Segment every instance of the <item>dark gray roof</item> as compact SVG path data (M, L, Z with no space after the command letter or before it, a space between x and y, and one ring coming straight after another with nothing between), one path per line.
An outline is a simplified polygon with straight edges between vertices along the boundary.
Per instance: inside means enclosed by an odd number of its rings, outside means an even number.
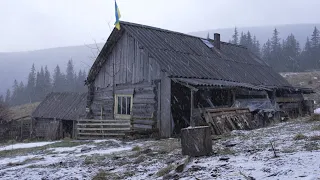
M40 104L34 112L33 111L32 117L37 118L55 118L61 120L76 120L80 117L79 116L85 113L86 101L86 93L81 93L83 94L78 93L64 92L53 92L49 94L46 97Z
M254 85L263 85L269 87L291 87L291 85L281 76L259 58L252 53L246 48L238 45L234 45L229 43L221 42L221 49L210 48L205 44L201 38L188 35L176 32L161 29L143 25L124 22L120 22L121 26L121 31L115 30L113 31L101 53L110 52L110 43L115 41L114 37L119 37L122 33L126 32L135 38L149 53L149 55L156 59L160 65L162 70L167 72L170 77L181 78L187 78L210 79L247 83ZM92 70L100 64L101 65L106 58L99 58L94 64L89 74L88 81L93 81L98 72ZM213 40L209 40L213 43Z

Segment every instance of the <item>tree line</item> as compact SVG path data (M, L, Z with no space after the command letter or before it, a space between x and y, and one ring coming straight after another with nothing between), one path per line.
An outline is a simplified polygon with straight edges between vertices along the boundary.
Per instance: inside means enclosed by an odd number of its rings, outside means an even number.
M5 96L0 95L0 104L6 104L11 106L42 101L48 93L53 92L86 92L87 88L83 85L87 75L84 70L79 70L78 73L75 72L74 67L72 60L69 60L67 66L66 73L62 72L58 64L55 68L52 77L50 72L46 66L41 68L37 72L33 63L31 70L28 76L28 80L26 86L21 80L19 84L17 80L14 80L12 89L8 89Z
M239 34L237 28L235 28L232 38L229 42L235 44L241 45L246 47L255 54L263 59L267 63L273 67L276 71L281 72L292 72L303 71L320 68L320 35L319 31L316 26L311 34L311 38L306 37L306 42L303 48L301 48L299 43L293 34L291 34L286 38L282 40L279 36L280 32L276 28L274 29L271 37L260 48L260 44L256 37L249 32Z

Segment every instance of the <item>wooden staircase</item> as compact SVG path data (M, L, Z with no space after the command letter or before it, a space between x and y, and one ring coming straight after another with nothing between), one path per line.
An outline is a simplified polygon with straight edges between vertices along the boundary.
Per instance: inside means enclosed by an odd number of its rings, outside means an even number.
M122 137L126 135L126 133L129 133L131 129L131 125L130 120L107 120L87 119L80 119L77 121L76 128L76 135L77 139L99 139L109 137Z

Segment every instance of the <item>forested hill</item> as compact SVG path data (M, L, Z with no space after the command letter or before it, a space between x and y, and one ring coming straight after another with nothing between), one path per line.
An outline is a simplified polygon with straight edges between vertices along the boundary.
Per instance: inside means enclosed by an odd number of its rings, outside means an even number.
M237 27L239 32L247 32L249 31L257 37L257 40L262 44L266 42L268 38L270 38L271 34L275 27L280 32L279 36L281 39L285 39L286 37L292 33L300 43L300 44L304 44L306 41L306 37L311 35L313 29L316 25L319 29L320 27L320 23L316 23L312 24L301 24L279 25L268 26L254 27ZM213 33L220 33L221 35L221 40L226 41L228 42L232 37L234 33L234 27L232 28L222 28L224 29L214 28L210 30L209 30L194 32L192 32L189 34L201 37L207 37L208 32L213 38ZM214 21L212 26L214 27Z

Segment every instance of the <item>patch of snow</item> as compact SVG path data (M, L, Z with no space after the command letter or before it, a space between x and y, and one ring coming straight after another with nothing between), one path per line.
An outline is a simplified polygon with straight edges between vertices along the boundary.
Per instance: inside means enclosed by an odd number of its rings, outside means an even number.
M315 115L316 114L320 114L320 108L318 108L314 110Z
M53 141L51 142L43 142L27 143L20 143L6 146L2 147L0 147L0 151L10 150L17 149L31 148L44 146L50 144L52 144L60 141Z

